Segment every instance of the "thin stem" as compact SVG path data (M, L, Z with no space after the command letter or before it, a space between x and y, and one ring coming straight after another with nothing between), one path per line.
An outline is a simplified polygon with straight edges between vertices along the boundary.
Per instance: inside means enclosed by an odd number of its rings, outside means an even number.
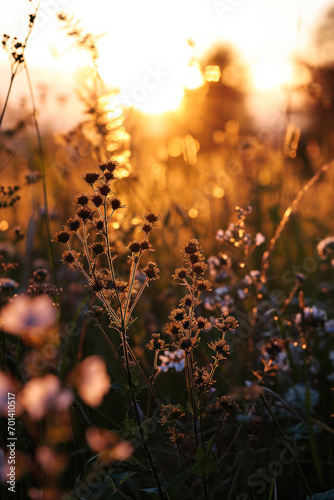
M260 395L261 399L265 405L271 416L275 422L276 425L286 444L286 445L294 458L298 469L302 477L309 494L312 498L312 492L309 485L307 480L302 470L298 460L295 454L293 449L288 441L286 436L276 416L272 410L271 409L266 399L263 395Z

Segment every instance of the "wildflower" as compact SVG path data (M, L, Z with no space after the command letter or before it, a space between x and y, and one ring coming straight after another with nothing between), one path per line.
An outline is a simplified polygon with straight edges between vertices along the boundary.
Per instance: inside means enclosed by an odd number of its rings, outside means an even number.
M111 189L108 183L104 183L100 185L99 184L98 189L99 191L102 196L106 197L111 191Z
M64 389L61 387L59 379L54 374L49 374L43 377L36 377L28 381L18 396L19 401L25 411L29 414L30 418L37 421L44 417L49 411L64 411L73 403L73 395L69 389Z
M303 311L304 317L304 324L307 326L314 327L323 325L327 319L327 315L325 311L315 306L312 307L305 307ZM298 313L295 318L295 322L297 326L302 326L302 314Z
M108 199L108 203L114 211L119 209L123 207L122 203L120 199L116 197L114 197L109 200Z
M229 347L225 340L223 339L218 339L218 340L209 344L208 343L209 348L213 350L214 351L217 358L219 360L227 359L225 355L229 354Z
M178 279L183 280L187 277L188 273L188 272L187 268L183 267L176 269L174 274L173 277L174 279Z
M104 395L108 393L110 388L110 379L107 372L104 360L98 356L89 356L82 361L78 367L71 372L70 376L70 380L75 387L77 387L78 393L82 400L88 405L95 407L100 406L103 400Z
M193 272L197 275L200 275L204 273L208 267L207 265L202 262L196 262L192 267ZM195 253L194 255L196 255Z
M92 194L90 198L91 202L98 208L99 207L102 205L104 200L102 196L98 194Z
M186 315L185 309L181 308L176 308L178 309L175 309L170 313L169 318L170 319L173 321L179 322L183 320L185 317L185 313Z
M78 217L83 220L84 224L85 223L90 219L92 219L93 213L91 209L87 206L81 206L77 211L76 213L77 217Z
M67 251L63 252L62 257L62 259L63 263L68 264L72 264L77 261L80 255L80 254L76 252L73 250L69 251Z
M86 206L88 203L90 199L89 195L88 195L85 193L80 193L80 194L75 196L75 204L83 206Z
M8 333L16 336L29 339L35 336L37 341L39 337L44 338L46 331L54 325L57 315L56 310L53 306L50 298L43 295L33 298L23 295L16 297L1 310L1 317L3 325L3 329Z
M141 249L141 241L137 240L135 240L129 244L126 248L133 253L138 253Z
M26 294L31 297L35 297L41 295L48 295L52 298L60 295L60 290L56 286L49 282L49 274L47 270L43 268L39 268L35 270L30 281Z
M210 379L209 373L203 368L196 368L192 374L191 377L194 384L194 385L198 388L208 387L210 385L212 385L212 381L209 382L209 377Z
M179 323L173 322L169 324L168 325L166 330L166 334L171 335L179 335L181 332L181 328Z
M2 277L1 279L0 277L0 292L11 293L15 292L15 291L18 287L19 286L17 282L12 279L6 277Z
M191 339L187 337L183 336L184 337L181 337L179 341L178 341L173 344L171 344L177 348L177 349L181 349L186 352L190 352L194 346L194 341Z
M67 243L69 241L70 237L70 236L69 232L64 230L65 231L60 231L55 234L53 242L54 241L63 243Z
M282 353L286 354L286 348L288 344L288 341L278 338L275 337L261 347L261 350L264 355L267 354L270 358L271 359L276 360Z
M333 334L334 332L334 319L329 319L331 320L325 321L324 326L326 334L327 333Z
M215 328L216 328L224 333L235 329L239 326L238 322L233 316L229 316L226 314L221 318L219 319L217 323L214 324Z
M320 398L319 392L311 387L306 388L306 385L303 383L299 383L292 386L285 392L284 397L288 403L296 409L301 411L306 412L307 404L308 399L307 392L309 392L310 407L309 409L310 413L314 412ZM287 414L284 410L281 410L282 413Z
M154 251L154 249L149 241L145 240L144 239L141 243L141 250L144 251L146 250L150 251Z
M173 444L180 445L184 443L188 438L189 436L181 432L177 429L174 429L170 432L172 432L172 434L169 438L169 439Z
M102 243L98 242L96 242L92 244L91 243L90 247L93 252L97 255L100 255L104 253L106 249L105 250L105 246Z
M92 306L89 310L87 314L90 317L94 318L98 318L104 314L105 313L105 309L103 307L99 306Z
M115 161L111 160L107 160L109 161L101 162L98 166L102 172L103 172L107 171L111 173L113 173L118 166L119 164Z
M72 218L68 219L67 223L66 223L65 227L67 231L77 231L80 227L82 223L82 222L79 218L75 217L77 218Z
M36 457L37 461L41 466L44 471L48 474L55 476L59 475L65 467L67 462L67 459L65 455L61 455L52 448L46 445L42 445L37 448L36 453Z
M177 406L169 404L167 405L162 405L160 413L161 418L160 423L163 425L175 424L175 422L185 415L181 409Z
M141 229L144 233L148 234L154 229L155 229L154 225L151 223L145 222L141 225Z
M198 317L196 320L197 325L200 330L206 330L212 327L211 323L205 318L203 317Z
M160 351L165 347L165 340L164 342L161 338L160 340L160 334L152 334L150 342L146 345L147 348L151 350Z
M131 457L134 450L133 446L130 442L121 440L115 433L105 429L100 429L93 427L86 428L85 438L89 446L94 452L98 454L99 459L104 462L123 461Z
M199 251L200 250L199 243L196 239L189 239L184 248L184 252L189 255L193 254Z
M143 218L147 220L147 222L152 223L154 223L160 220L161 219L161 215L157 215L153 213L145 213L143 216Z
M104 178L107 182L113 180L115 178L114 174L108 171L104 171L103 174Z
M94 171L95 172L86 172L82 174L82 178L87 184L92 185L100 178L100 174L98 172Z
M223 413L227 415L231 412L235 413L240 412L240 408L238 404L234 401L234 399L229 396L222 396L221 398L217 398L215 403L211 405L210 404L209 410L210 408L210 413L215 414L219 414Z
M196 289L201 292L208 291L209 291L212 289L212 285L210 281L206 280L198 280L196 283Z
M94 220L93 218L93 225L95 229L99 232L103 233L105 228L105 224L103 219L99 218L100 219L95 218Z
M193 296L189 294L186 294L180 301L180 305L183 307L194 307L194 308L201 303L200 300Z
M174 369L177 371L181 371L184 369L185 363L185 358L183 350L177 350L172 352L170 351L163 351L163 354L159 354L159 358L162 363L159 368L164 372L166 372L172 369Z
M155 280L159 278L159 269L156 264L157 263L151 262L149 262L142 270L142 271L146 276L149 280Z

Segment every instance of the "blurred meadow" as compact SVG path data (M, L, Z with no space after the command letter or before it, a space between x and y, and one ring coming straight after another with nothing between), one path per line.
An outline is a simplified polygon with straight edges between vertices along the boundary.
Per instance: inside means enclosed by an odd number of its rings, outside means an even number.
M330 1L218 0L117 2L76 0L14 0L1 8L0 101L0 483L2 499L122 499L334 500L334 299L334 224L333 211L334 151L334 7Z

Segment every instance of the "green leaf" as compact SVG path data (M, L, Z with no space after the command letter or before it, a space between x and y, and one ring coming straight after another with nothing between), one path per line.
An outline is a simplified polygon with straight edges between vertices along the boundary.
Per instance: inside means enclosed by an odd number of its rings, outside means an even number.
M211 472L215 471L217 467L215 463L211 460L210 459L208 455L201 446L197 448L196 456L197 462L190 470L191 473L201 476L201 477Z
M118 488L122 485L129 479L134 475L137 473L134 472L132 473L124 473L125 477L122 478L118 485Z
M115 483L112 478L113 477L107 477L106 480L106 482L108 485L112 490L116 490L117 488Z

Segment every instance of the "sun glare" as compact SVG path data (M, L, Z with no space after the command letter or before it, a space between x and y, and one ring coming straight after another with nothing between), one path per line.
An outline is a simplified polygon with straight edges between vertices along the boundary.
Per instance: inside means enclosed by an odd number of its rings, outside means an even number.
M253 80L253 84L256 90L266 91L267 90L273 90L282 86L291 84L293 77L293 66L287 63L285 64L276 64L271 61L262 61L252 69Z

